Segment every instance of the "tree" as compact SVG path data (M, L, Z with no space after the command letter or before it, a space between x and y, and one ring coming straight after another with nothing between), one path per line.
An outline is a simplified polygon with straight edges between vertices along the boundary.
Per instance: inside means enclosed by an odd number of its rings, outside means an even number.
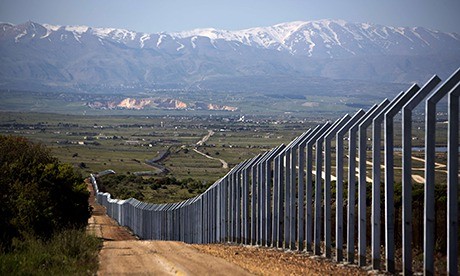
M14 237L20 239L31 235L46 239L56 232L68 228L81 228L86 226L90 213L88 201L89 194L80 174L75 171L71 165L60 163L44 145L33 143L22 137L6 136L0 135L0 221L0 249L8 250Z

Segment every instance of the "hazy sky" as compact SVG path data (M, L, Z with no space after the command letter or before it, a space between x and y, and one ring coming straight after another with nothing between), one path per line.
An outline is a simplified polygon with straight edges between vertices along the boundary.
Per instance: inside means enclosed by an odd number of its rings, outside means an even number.
M86 25L96 27L110 27L121 28L150 33L165 31L170 32L209 27L220 29L234 30L260 26L267 26L288 21L326 19L342 19L352 22L368 22L394 26L420 26L443 31L460 33L460 0L280 0L276 1L266 0L141 0L122 1L114 0L81 0L77 1L61 0L0 0L0 21L18 24L29 20L39 23L46 23L58 25Z

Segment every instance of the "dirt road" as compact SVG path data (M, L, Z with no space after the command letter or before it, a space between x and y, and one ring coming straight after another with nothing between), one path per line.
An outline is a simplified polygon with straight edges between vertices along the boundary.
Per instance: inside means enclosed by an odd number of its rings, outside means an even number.
M250 275L247 271L242 268L223 259L207 254L201 252L189 245L181 242L165 241L110 241L105 243L100 255L100 267L98 273L99 275L122 274L130 274L137 275L141 274L158 275Z
M90 184L87 185L91 193L90 202L93 207L93 216L89 219L88 232L104 239L102 248L99 255L99 266L98 275L122 275L126 274L135 275L233 275L250 275L247 271L240 267L221 258L210 255L199 251L190 245L181 242L167 241L142 241L138 240L125 228L120 226L112 219L105 214L105 208L95 203L94 193Z
M208 134L204 136L201 140L196 143L197 146L202 146L213 134L214 136L214 131L210 130L208 130Z
M222 168L227 169L228 169L228 164L225 160L217 158L212 157L204 153L197 150L198 149L193 149L195 152L209 159L217 160L221 162L222 166Z
M212 157L204 153L199 151L196 148L192 150L196 151L195 152L209 159L216 160L220 161L222 165L222 168L227 169L228 169L228 164L225 160L218 158ZM215 133L211 130L208 130L208 134L201 139L201 140L196 143L197 146L201 146Z

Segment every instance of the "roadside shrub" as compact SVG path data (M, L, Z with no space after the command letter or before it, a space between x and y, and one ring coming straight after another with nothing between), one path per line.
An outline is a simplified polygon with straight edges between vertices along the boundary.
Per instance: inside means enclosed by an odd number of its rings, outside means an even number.
M80 174L75 171L71 165L61 163L51 155L50 150L40 144L33 143L22 137L6 136L0 136L0 170L1 174L0 181L0 197L2 202L0 206L0 249L4 251L10 251L13 239L23 240L27 237L49 238L58 231L69 228L82 228L86 226L90 213L88 201L89 194Z
M49 239L45 241L35 237L27 237L21 241L16 239L13 243L13 250L7 253L0 254L0 275L83 275L90 275L96 272L98 263L97 257L101 244L101 240L95 236L86 235L85 230L69 229L56 234Z

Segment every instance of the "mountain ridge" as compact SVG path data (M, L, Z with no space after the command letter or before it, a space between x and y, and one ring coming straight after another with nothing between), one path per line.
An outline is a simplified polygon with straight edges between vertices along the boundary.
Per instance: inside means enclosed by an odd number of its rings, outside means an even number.
M392 82L409 82L425 78L434 72L449 73L460 65L460 35L417 27L392 27L368 23L350 23L343 20L325 20L287 22L265 27L257 27L233 31L205 28L173 33L156 33L150 34L115 28L95 28L87 26L61 26L28 22L21 24L0 23L0 88L19 87L27 84L33 88L42 85L50 86L105 85L113 87L135 85L142 87L152 87L160 85L186 87L199 87L201 82L208 79L231 78L245 76L270 76L291 75L301 77L324 77L336 79L359 79Z
M322 19L324 20L287 22L265 27L257 27L233 31L210 28L201 28L187 31L167 33L163 32L150 34L119 28L107 28L80 26L40 24L30 21L22 24L14 25L7 23L0 23L4 33L6 28L17 28L29 24L35 29L37 25L46 29L46 33L38 39L48 38L52 32L70 32L77 41L84 34L90 33L102 39L107 39L133 47L135 44L141 48L146 46L145 41L153 40L146 45L159 47L163 42L163 38L171 38L177 41L177 52L182 45L179 40L192 40L196 37L208 38L212 41L221 40L238 42L248 46L256 46L268 49L287 50L292 54L306 54L297 52L295 48L297 42L305 42L309 45L308 56L312 56L312 50L317 45L311 38L318 34L324 41L325 45L338 45L343 46L339 36L352 35L355 40L359 41L370 40L384 48L389 49L399 42L382 45L380 39L387 39L392 35L398 35L402 38L420 46L430 48L430 40L437 39L451 39L456 42L460 42L460 35L456 33L447 33L420 27L394 27L368 23L349 23L343 20L338 20ZM27 35L27 29L15 37L15 42L19 42L19 39ZM305 41L299 41L299 32L303 32ZM336 31L345 31L349 33L340 34ZM356 55L353 51L348 50L349 54ZM363 46L358 44L359 49ZM298 40L294 40L296 35ZM130 41L137 44L128 43Z

